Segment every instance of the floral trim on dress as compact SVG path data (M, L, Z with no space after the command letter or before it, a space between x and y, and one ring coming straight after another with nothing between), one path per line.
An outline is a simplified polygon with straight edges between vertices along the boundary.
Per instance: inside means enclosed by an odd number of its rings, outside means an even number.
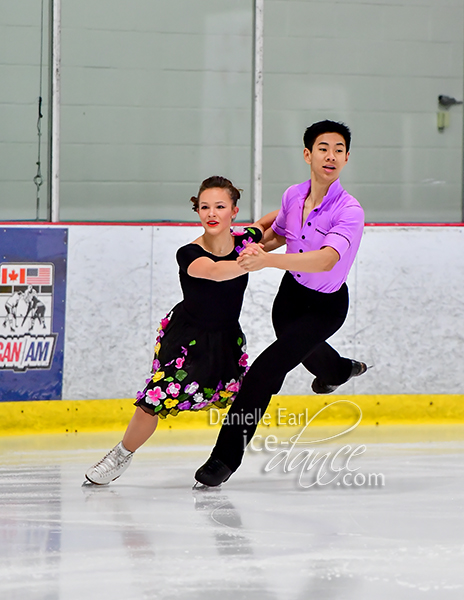
M232 235L244 235L247 233L251 234L246 240L245 237L242 241L242 246L239 245L235 247L236 252L239 254L246 248L246 246L250 244L255 242L254 238L250 236L252 235L256 235L257 232L255 228L248 227L244 229L243 233L238 234L231 231Z
M242 337L237 338L237 343L241 348L242 353L237 364L245 369L243 374L237 380L233 379L224 384L220 381L216 388L206 388L199 390L200 386L198 382L194 381L183 386L182 382L188 377L188 373L182 368L189 349L181 346L182 356L172 360L162 367L158 357L161 346L161 340L170 321L172 314L172 310L161 322L157 331L158 335L155 341L154 356L152 367L152 376L145 381L147 385L144 391L137 391L136 400L145 402L153 407L154 414L164 418L169 415L176 416L179 412L189 410L208 410L213 407L224 408L232 403L240 389L243 378L249 368L247 361L246 345ZM175 365L175 373L167 377L163 368ZM164 389L159 385L152 387L148 387L152 382L169 384ZM196 345L196 340L191 340L188 345L190 347Z

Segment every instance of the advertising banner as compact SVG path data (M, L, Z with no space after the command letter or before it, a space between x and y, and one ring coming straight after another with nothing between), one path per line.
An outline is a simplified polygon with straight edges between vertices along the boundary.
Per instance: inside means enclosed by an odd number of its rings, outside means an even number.
M0 227L0 401L49 400L61 399L62 389L64 345L67 248L67 229L57 228L32 228Z

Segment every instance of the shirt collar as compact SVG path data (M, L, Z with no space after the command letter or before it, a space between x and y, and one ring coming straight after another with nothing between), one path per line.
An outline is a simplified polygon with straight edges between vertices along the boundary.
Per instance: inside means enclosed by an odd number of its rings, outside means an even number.
M339 179L336 179L330 186L327 193L324 198L320 206L322 206L339 198L340 194L344 191ZM299 200L303 204L309 194L311 187L311 180L298 184Z

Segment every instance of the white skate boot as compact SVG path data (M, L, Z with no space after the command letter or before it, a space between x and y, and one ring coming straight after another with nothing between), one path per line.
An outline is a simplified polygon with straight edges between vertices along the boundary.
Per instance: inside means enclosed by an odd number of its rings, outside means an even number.
M130 464L134 453L125 449L121 441L102 459L86 471L85 475L86 479L93 484L102 485L106 485L121 476L126 470Z

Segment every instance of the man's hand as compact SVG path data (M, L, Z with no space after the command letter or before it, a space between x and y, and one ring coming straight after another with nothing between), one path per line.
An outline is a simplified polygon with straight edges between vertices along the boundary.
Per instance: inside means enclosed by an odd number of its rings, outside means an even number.
M261 270L267 266L267 261L268 255L262 248L263 244L248 244L237 259L237 262L241 268L248 272Z

